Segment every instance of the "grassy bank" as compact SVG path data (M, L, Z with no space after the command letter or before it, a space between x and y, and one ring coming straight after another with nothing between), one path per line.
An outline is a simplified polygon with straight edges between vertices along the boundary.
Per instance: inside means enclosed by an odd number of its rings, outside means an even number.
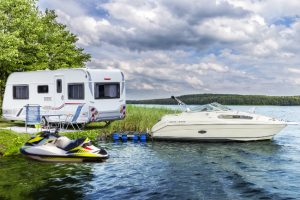
M92 140L96 140L105 137L109 137L112 133L122 131L136 131L143 132L152 127L163 115L167 114L174 113L174 111L166 109L158 108L148 108L129 105L127 107L127 115L125 120L116 121L112 122L109 126L103 127L104 124L100 122L88 124L83 131L67 133L63 133L61 134L73 139L85 136L90 138ZM31 136L27 134L14 133L16 132L5 130L0 130L0 155L4 156L11 155L19 153L19 149ZM0 120L0 127L16 126L25 126L21 123L14 123L2 120Z
M12 131L6 130L0 130L0 157L3 156L5 156L19 154L19 149L30 137L30 135L28 134L24 134L16 133Z

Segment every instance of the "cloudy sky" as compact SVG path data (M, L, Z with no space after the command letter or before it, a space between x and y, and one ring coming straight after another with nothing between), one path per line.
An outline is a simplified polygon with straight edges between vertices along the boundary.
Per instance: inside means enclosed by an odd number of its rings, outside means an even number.
M88 63L88 67L109 68L117 68L122 70L125 74L127 82L127 93L128 99L144 99L166 97L177 95L196 93L225 93L248 94L285 95L300 95L300 0L216 0L191 0L187 1L177 0L40 0L39 7L43 10L47 8L56 10L58 21L67 25L68 29L79 37L78 46L83 48L92 55L92 61Z

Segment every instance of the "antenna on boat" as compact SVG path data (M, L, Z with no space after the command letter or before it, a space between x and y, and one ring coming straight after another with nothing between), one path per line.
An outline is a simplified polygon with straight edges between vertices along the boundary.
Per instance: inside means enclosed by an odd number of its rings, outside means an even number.
M174 96L171 96L171 98L178 102L179 105L183 105L186 106L186 104Z
M171 96L171 99L173 99L178 102L178 105L185 107L185 109L188 113L190 111L190 107L189 109L186 103L185 105L185 103L174 96Z

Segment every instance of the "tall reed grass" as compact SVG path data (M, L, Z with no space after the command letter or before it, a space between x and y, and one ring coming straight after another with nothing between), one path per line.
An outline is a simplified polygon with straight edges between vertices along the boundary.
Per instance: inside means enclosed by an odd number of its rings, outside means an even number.
M111 133L118 132L131 131L144 132L151 129L154 124L157 123L160 118L165 115L174 113L176 111L172 110L163 108L153 108L131 105L127 105L127 114L124 120L114 121L108 126L103 128L104 124L103 122L99 122L88 124L84 131L79 132L67 133L63 134L71 138L76 138L84 136L88 136L91 140L97 139L97 137L109 136Z
M143 132L147 130L147 129L151 129L154 124L157 123L160 118L164 115L174 113L174 111L172 110L161 108L150 108L138 106L130 105L128 105L127 110L127 115L125 119L123 120L113 122L111 125L106 128L106 131L110 132L119 131L136 131Z

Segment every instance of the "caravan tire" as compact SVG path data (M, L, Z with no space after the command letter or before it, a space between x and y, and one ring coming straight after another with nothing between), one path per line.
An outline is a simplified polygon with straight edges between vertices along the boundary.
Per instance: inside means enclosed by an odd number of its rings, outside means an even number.
M44 116L41 118L41 126L43 127L47 127L48 126L48 122Z

